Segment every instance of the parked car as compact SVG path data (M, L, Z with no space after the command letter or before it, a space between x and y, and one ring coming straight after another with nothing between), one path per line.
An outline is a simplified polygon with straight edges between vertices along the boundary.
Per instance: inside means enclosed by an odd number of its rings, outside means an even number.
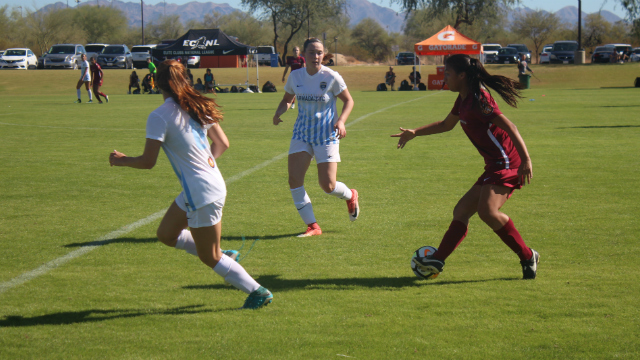
M102 52L98 57L97 62L104 68L119 68L128 69L133 68L133 62L131 53L128 47L123 44L118 45L110 45L104 48Z
M615 43L613 44L606 44L609 45L614 46L621 59L625 58L629 58L632 50L632 46L629 44L621 44Z
M0 56L2 56L4 54L5 50L0 50Z
M517 49L517 50L520 55L520 56L525 55L526 57L526 61L530 63L531 61L531 53L527 46L523 44L510 44L506 47L511 47Z
M86 44L85 47L87 58L87 60L89 60L93 57L97 58L102 52L104 48L108 46L108 44Z
M154 49L159 45L153 44L148 45L136 45L131 48L131 52L133 64L134 67L140 69L144 69L148 68L147 58L148 59L152 57L151 53L153 49Z
M32 69L36 69L38 65L38 60L34 53L30 49L26 48L12 48L5 50L0 59L0 69L21 69L25 70Z
M613 53L615 50L615 46L609 45L605 45L607 46L600 46L595 49L591 56L591 62L594 63L608 63L610 62L610 58Z
M550 54L550 63L556 63L565 64L574 63L575 51L578 50L578 41L555 41Z
M269 65L271 62L271 56L272 54L276 54L275 50L273 46L257 46L257 58L258 64Z
M415 57L415 54L412 52L399 52L396 57L396 64L399 65L409 65L420 64L420 59Z
M188 56L187 63L187 67L196 68L198 68L200 64L200 56Z
M45 68L69 68L75 70L79 68L81 60L81 55L87 53L82 44L57 44L52 46L48 52L43 56Z
M520 56L520 55L517 49L512 47L504 47L499 50L498 53L496 60L496 63L502 64L506 64L517 63Z
M550 63L550 53L553 47L553 44L549 44L544 46L541 53L540 52L539 63L541 64L548 63L546 64Z
M484 55L485 59L485 63L495 63L497 59L498 50L502 48L503 47L499 44L482 44L482 48Z
M633 62L639 62L640 60L640 48L634 48L631 53L630 57L630 61Z

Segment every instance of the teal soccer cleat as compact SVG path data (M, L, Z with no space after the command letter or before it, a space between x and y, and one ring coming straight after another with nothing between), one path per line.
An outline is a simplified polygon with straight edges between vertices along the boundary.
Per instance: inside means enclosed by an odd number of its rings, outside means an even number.
M243 309L258 309L271 303L273 299L272 293L267 289L260 285L260 288L249 295L246 300L242 308Z

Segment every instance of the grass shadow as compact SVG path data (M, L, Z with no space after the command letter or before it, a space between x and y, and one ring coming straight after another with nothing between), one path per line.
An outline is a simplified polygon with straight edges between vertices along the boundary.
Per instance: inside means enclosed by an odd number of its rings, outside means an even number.
M640 127L640 125L603 125L599 126L583 126L563 127L559 127L556 129L604 129L625 128L631 128Z
M87 242L73 243L65 245L63 247L71 248L75 247L96 246L101 246L110 244L115 243L125 243L134 244L149 243L153 243L158 242L157 238L118 238L116 239L110 239L94 241Z
M322 279L279 279L279 275L263 275L256 278L259 283L273 292L280 292L299 289L343 290L359 287L378 289L397 289L411 287L432 286L453 285L471 283L478 283L498 281L507 281L522 280L519 278L503 278L476 280L444 281L427 281L421 280L414 276L391 278L380 277L374 278L344 278ZM198 290L204 290L223 289L228 288L228 285L220 284L209 284L205 285L192 285L184 286L183 289Z
M0 328L7 327L23 327L45 325L65 325L105 321L115 319L132 318L141 316L158 315L174 315L195 314L217 312L232 310L236 310L236 308L230 309L219 309L215 310L203 308L205 305L190 305L160 310L134 309L123 309L111 310L93 309L78 311L59 312L31 317L25 317L18 315L10 315L0 320Z
M220 240L233 241L238 241L238 240L242 241L243 239L247 241L251 240L252 241L257 239L262 240L272 240L291 237L297 237L301 232L286 234L275 235L259 236L254 235L232 236L222 236Z

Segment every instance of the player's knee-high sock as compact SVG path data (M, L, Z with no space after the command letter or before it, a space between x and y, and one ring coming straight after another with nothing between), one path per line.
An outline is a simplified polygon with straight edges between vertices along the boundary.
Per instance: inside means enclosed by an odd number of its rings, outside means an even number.
M453 220L451 223L449 228L445 234L439 246L437 251L433 254L433 258L443 261L454 251L466 236L468 228L465 224L457 220Z
M81 97L81 90L79 89L77 89L77 97L80 101Z
M190 231L185 229L181 233L178 237L175 248L177 249L186 251L186 252L195 256L198 256L196 246Z
M98 94L106 99L107 95L102 92L98 90L97 92L96 90L96 97L97 95Z
M513 252L519 256L520 260L525 261L531 259L532 253L530 249L525 243L523 239L514 225L510 218L509 221L500 229L495 232L502 240L505 244L511 248Z
M241 265L223 253L222 257L218 263L212 270L225 279L229 283L238 289L248 294L249 294L257 290L260 286L246 271Z
M290 189L294 203L303 221L308 225L316 222L312 206L310 199L303 186L295 189Z
M91 90L87 90L88 96L89 96L89 100L92 100L92 94Z
M327 193L329 194L339 198L343 200L350 200L352 196L352 192L345 184L338 181L336 181L336 184L334 189L331 193Z

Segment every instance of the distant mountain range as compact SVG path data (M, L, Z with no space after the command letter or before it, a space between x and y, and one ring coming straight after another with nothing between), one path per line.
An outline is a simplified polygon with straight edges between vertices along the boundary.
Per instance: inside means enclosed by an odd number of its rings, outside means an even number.
M155 20L166 14L179 14L183 23L193 20L202 21L205 15L215 11L222 14L227 14L242 10L234 8L225 3L219 4L210 2L204 3L194 1L180 6L172 3L144 4L144 11L145 23ZM390 32L402 32L404 24L405 13L398 13L392 9L374 4L366 0L347 0L347 14L350 18L350 25L354 26L367 17L375 20ZM125 2L118 0L88 0L79 4L78 6L109 6L122 10L127 16L129 25L139 25L141 21L141 15L140 2ZM563 23L575 25L578 20L578 8L574 6L566 6L555 13ZM508 17L509 23L519 13L536 11L527 7L518 7L509 12ZM612 23L622 20L620 17L604 9L601 14L606 20ZM58 2L46 6L41 9L46 11L52 8L66 8L66 3ZM583 11L583 20L588 14Z

